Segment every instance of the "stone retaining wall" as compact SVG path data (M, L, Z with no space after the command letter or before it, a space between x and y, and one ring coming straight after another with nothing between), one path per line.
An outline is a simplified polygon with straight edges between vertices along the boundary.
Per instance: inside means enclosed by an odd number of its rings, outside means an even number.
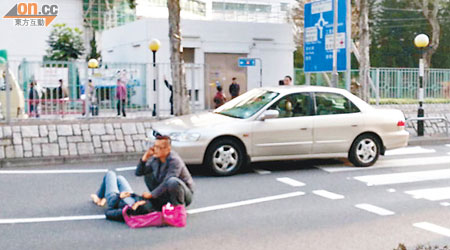
M150 128L150 122L138 121L93 121L89 122L81 120L60 124L26 124L22 125L16 124L8 125L1 125L0 130L0 161L7 161L8 159L23 158L76 157L83 157L91 155L98 155L116 153L135 153L144 151L146 135Z

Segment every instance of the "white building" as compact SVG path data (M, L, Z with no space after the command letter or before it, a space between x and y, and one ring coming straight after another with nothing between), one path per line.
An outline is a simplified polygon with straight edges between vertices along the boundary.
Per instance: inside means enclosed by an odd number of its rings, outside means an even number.
M254 67L238 68L237 61L239 57L259 58L262 62L262 85L274 85L285 75L293 75L293 53L295 49L291 27L286 18L290 6L295 0L181 0L182 12L182 32L185 63L195 64L192 69L193 75L187 72L188 83L193 82L199 100L203 106L204 100L209 100L215 91L211 84L222 84L227 95L227 88L233 76L237 77L243 91L260 85L260 60ZM156 38L163 44L157 56L157 62L169 63L168 15L165 0L136 0L137 5L135 10L126 9L128 1L118 0L106 11L103 1L93 0L66 0L62 1L34 0L38 5L47 4L57 4L59 13L49 27L16 27L13 19L0 18L0 50L6 49L12 66L18 68L19 62L25 59L29 61L41 61L48 48L47 41L53 24L66 23L68 27L84 30L86 53L90 52L89 43L92 31L85 28L90 25L97 30L97 42L102 53L102 62L150 63L152 53L147 49L151 39ZM12 0L1 0L0 6L2 17L19 2ZM161 74L170 79L170 66L166 65ZM148 73L146 83L152 83ZM85 61L85 55L79 61ZM134 10L135 16L130 18Z
M292 33L291 26L287 24L236 22L190 20L184 19L181 24L183 40L182 44L185 63L195 64L195 72L190 72L194 68L188 66L186 79L187 83L196 86L189 86L199 91L199 101L203 106L203 100L211 100L216 91L215 87L218 83L224 88L226 95L232 77L237 77L243 91L260 86L261 80L263 86L277 85L279 80L285 76L293 74L293 52L295 48ZM168 19L147 18L105 31L103 32L102 57L104 62L119 62L150 63L152 59L152 53L147 46L153 38L160 40L162 45L157 54L157 62L162 64L159 69L159 78L166 76L170 81L170 56L168 30ZM254 67L241 68L237 65L240 57L258 58ZM262 79L260 79L260 66L262 66ZM170 93L166 91L166 99ZM162 85L162 79L158 82Z

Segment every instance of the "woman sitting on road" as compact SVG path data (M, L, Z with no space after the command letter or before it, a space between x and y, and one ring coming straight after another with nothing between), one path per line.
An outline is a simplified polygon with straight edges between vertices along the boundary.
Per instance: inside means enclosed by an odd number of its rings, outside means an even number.
M104 177L101 186L96 194L91 194L92 201L99 206L103 206L107 203L107 207L105 214L107 219L119 221L124 221L122 214L123 208L127 205L133 208L126 211L130 215L140 215L149 213L153 211L152 205L149 200L145 200L140 196L134 194L127 180L122 176L117 176L115 172L109 170Z

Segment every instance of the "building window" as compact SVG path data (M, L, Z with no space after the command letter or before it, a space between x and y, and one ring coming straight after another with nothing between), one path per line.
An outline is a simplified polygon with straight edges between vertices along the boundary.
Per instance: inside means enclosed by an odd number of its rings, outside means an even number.
M243 12L264 13L270 13L271 11L271 5L259 4L254 4L234 3L214 2L212 4L212 8L214 12Z

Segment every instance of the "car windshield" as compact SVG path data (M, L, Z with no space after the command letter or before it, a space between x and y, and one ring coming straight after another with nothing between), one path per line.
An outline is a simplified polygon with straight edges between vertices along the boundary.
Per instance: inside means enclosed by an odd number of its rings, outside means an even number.
M279 93L266 90L262 89L254 89L247 92L242 95L237 97L221 106L213 111L216 113L232 117L243 119L249 118L277 97Z

